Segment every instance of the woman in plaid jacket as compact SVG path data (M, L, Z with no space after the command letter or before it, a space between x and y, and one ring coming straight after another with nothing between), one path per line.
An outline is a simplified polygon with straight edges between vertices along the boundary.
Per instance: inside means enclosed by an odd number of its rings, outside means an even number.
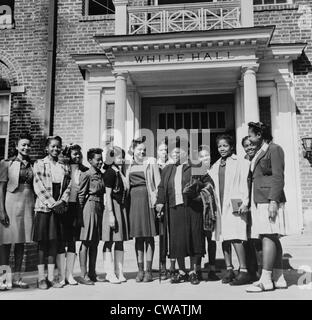
M37 196L35 207L35 219L33 240L38 242L39 255L38 272L38 288L43 289L48 289L49 287L62 288L64 285L54 281L54 270L57 252L61 248L58 248L58 243L62 243L60 237L62 233L60 229L61 226L59 216L65 212L70 192L70 174L69 167L59 162L58 157L61 151L62 145L62 139L58 136L48 137L46 144L46 149L48 156L43 159L37 161L34 165L34 190ZM44 273L45 257L48 256L48 278L46 279Z

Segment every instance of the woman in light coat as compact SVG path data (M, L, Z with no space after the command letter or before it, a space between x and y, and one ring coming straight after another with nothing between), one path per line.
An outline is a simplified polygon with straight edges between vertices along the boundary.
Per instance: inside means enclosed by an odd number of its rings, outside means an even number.
M249 200L248 193L248 184L247 180L249 171L249 164L248 160L239 158L233 153L234 145L232 137L227 135L222 135L217 138L218 151L221 157L212 167L209 173L215 183L217 198L217 203L220 209L221 215L221 227L216 229L214 236L215 240L221 240L227 270L225 275L222 280L223 283L229 283L232 285L242 285L250 282L250 277L247 271L246 263L246 259L243 242L247 240L246 225L246 215L248 211L248 204ZM231 243L234 247L239 261L239 272L236 278L233 269L231 251Z

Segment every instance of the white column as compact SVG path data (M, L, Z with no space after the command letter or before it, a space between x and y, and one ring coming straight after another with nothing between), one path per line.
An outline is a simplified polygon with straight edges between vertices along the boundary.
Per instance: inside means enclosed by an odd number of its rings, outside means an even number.
M296 118L296 111L294 91L294 86L291 79L283 77L276 79L277 93L277 102L278 100L276 125L273 131L274 142L282 146L285 154L285 192L287 201L286 204L287 230L289 234L300 233L303 226L302 197L301 196L300 171L299 164L297 127Z
M125 148L126 119L127 111L127 82L128 72L121 71L123 72L118 72L114 73L115 77L115 98L114 121L114 144L122 148Z
M244 27L254 27L254 15L253 4L253 0L241 0L241 26Z
M83 146L82 150L84 155L84 157L88 149L96 147L101 147L101 143L100 138L101 134L100 130L101 126L100 120L101 108L101 95L102 87L98 86L93 86L91 85L86 87L86 95L84 111L84 119L83 142ZM86 156L83 161L86 162Z
M243 146L242 148L241 142L243 138L243 137L247 135L247 132L244 127L244 112L242 100L242 93L243 89L240 84L236 89L235 94L235 114L236 134L236 151L238 155L243 155L244 153Z
M127 5L128 7L129 0L113 0L113 1L115 8L115 35L126 35L128 30L127 31L128 24Z
M259 66L247 66L242 68L242 73L244 88L244 121L246 126L250 122L258 122L260 118L259 115L259 109L258 100L257 87L256 72Z

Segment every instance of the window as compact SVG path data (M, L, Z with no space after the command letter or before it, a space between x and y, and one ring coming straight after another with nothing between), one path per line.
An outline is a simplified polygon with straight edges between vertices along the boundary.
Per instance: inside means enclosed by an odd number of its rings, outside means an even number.
M259 105L260 121L271 128L271 133L272 131L271 112L271 99L268 95L268 97L259 97Z
M114 119L114 103L112 102L108 102L106 105L106 131L107 129L106 141L103 143L106 145L114 141L113 140Z
M1 93L0 91L0 159L3 159L7 157L8 141L9 127L10 107L10 95L6 93Z
M84 13L86 16L91 15L101 15L114 14L115 12L115 8L113 2L113 0L85 0L84 3Z
M292 0L253 0L255 6L256 5L266 5L283 4L287 4L292 3Z

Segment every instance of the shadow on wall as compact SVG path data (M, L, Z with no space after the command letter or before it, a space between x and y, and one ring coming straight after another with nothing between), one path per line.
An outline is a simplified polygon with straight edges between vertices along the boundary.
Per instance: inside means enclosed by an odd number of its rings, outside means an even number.
M294 75L306 75L310 72L312 72L312 66L311 62L305 52L303 52L301 56L296 60L293 63Z

